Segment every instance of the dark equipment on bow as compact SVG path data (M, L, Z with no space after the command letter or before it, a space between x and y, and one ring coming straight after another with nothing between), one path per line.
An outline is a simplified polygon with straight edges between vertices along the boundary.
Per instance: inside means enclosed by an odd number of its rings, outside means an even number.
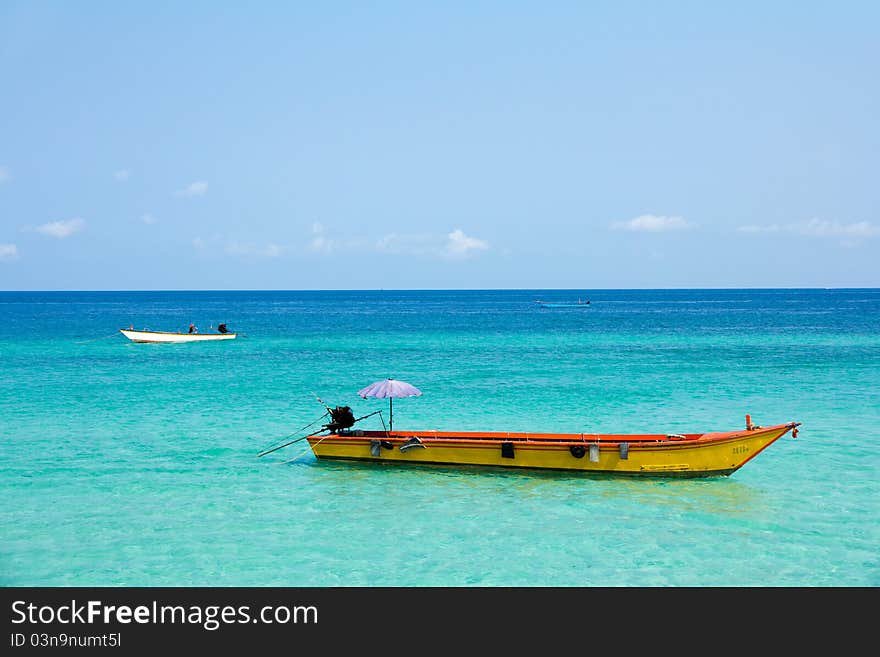
M331 434L335 434L344 429L350 428L356 421L351 408L348 406L337 406L334 408L327 408L331 416L331 422L323 425L325 429L329 430Z
M288 435L288 437L298 434L316 424L329 414L331 417L331 421L323 425L321 429L260 452L257 457L261 457L320 434L326 431L331 435L337 434L341 431L352 427L355 423L377 414L381 415L381 411L375 411L356 419L350 406L338 406L331 408L319 397L315 396L327 411L320 418L303 427L298 431Z

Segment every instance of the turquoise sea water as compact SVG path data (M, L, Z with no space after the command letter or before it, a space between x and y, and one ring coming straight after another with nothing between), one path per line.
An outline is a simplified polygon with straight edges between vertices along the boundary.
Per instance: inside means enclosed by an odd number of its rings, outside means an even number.
M880 584L880 289L802 290L299 292L0 292L0 585L283 586L875 586ZM740 428L747 412L758 425L803 421L798 439L787 436L730 477L694 480L621 478L512 471L317 462L304 442L261 459L256 454L324 413L313 392L331 405L349 404L359 416L386 407L387 401L357 398L356 390L388 376L409 381L425 394L394 402L395 428L599 432L694 432ZM172 345L133 344L116 332L121 327L183 330L192 320L204 331L222 321L245 336L230 342ZM540 309L534 299L565 301L590 298L590 308ZM364 428L380 426L376 416Z

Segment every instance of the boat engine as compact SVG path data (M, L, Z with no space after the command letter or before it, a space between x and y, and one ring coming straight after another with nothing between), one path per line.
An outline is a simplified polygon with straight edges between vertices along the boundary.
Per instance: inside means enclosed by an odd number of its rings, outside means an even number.
M334 408L327 408L331 416L331 421L323 426L332 433L338 433L340 430L349 428L354 425L355 419L352 410L349 406L337 406Z

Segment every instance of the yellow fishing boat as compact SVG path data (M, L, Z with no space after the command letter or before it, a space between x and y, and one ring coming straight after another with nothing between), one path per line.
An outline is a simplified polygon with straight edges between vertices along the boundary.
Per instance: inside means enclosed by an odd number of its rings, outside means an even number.
M398 463L489 466L633 475L694 477L729 476L790 430L796 436L798 421L767 427L752 426L738 431L684 434L544 434L496 432L385 431L342 430L324 436L312 435L307 438L316 458Z
M800 421L766 427L754 425L747 414L744 430L679 434L664 433L648 434L536 433L491 431L402 431L393 429L393 415L386 430L362 430L353 428L356 423L381 411L355 419L350 406L329 407L318 397L332 419L319 430L264 451L260 457L306 439L317 459L349 460L395 464L399 463L468 466L482 466L628 475L682 477L729 476L787 433L797 436ZM420 390L404 382L388 379L358 391L359 396L389 399L422 395Z

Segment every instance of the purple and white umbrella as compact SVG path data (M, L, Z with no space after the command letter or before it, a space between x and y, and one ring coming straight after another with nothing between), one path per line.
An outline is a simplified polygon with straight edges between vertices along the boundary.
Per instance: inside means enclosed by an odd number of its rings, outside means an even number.
M423 393L418 389L405 381L388 378L382 381L376 382L360 390L357 394L363 398L389 398L389 431L393 429L393 398L402 398L415 396L419 396Z

